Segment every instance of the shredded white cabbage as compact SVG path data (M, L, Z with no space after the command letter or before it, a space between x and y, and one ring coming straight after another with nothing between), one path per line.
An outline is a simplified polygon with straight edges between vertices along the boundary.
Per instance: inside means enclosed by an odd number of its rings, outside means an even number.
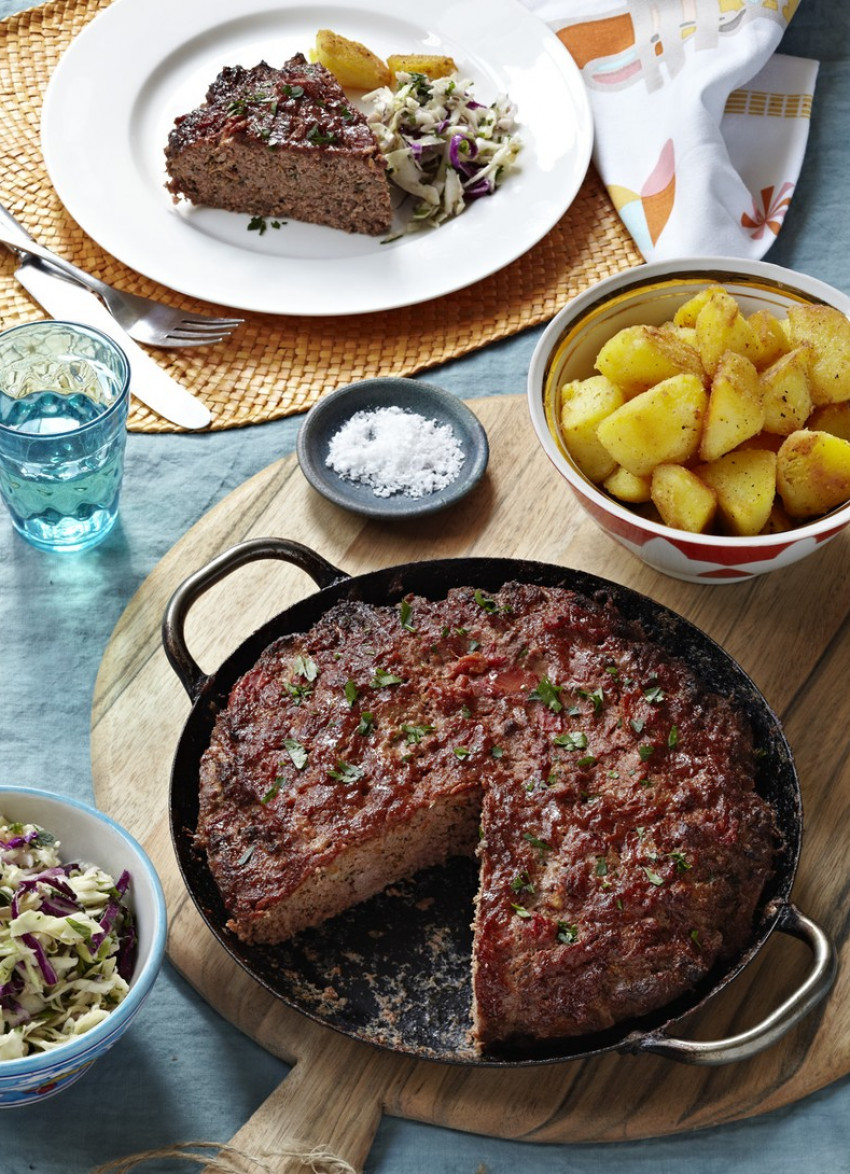
M406 232L428 225L435 226L461 213L471 200L492 194L514 167L521 146L513 103L502 94L489 107L473 98L473 82L449 77L431 80L419 74L400 74L395 91L386 86L371 92L364 100L373 106L367 118L387 162L391 181L416 200Z
M125 871L118 882L96 866L60 861L58 840L38 825L9 822L0 814L0 1061L51 1049L85 1032L103 1020L126 997L135 946L133 916L122 900L130 879Z

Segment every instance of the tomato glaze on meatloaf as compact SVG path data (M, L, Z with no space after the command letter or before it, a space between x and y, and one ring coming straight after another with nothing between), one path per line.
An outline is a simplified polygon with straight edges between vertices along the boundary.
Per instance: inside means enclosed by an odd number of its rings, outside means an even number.
M474 1039L479 1050L585 1035L657 1009L693 988L717 962L735 956L747 942L779 840L772 808L755 792L755 755L749 725L725 698L705 690L686 665L643 636L606 598L589 598L567 589L509 582L496 593L460 587L438 601L410 595L398 605L336 604L307 633L279 638L234 686L201 762L198 836L230 916L229 928L246 942L276 943L451 855L478 853L480 885L475 904L472 972Z

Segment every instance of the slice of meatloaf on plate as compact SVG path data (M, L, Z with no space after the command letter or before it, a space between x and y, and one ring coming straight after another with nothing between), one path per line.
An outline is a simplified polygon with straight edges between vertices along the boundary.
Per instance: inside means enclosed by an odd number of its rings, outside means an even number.
M166 147L167 187L176 201L183 197L195 204L258 216L295 220L324 225L353 233L379 235L387 232L393 221L386 165L370 127L325 66L310 63L299 53L277 69L263 62L249 69L239 66L225 67L209 88L204 103L177 118Z

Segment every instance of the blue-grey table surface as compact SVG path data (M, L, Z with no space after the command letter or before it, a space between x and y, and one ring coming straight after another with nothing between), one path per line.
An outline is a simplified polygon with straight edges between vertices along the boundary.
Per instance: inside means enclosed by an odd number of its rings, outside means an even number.
M136 590L173 544L219 500L255 473L293 450L299 417L259 426L203 435L130 435L120 522L101 548L82 557L49 556L27 546L0 516L0 780L51 789L92 801L89 724L95 675L114 626ZM114 1158L196 1139L227 1142L287 1074L287 1066L242 1035L202 1001L167 962L151 996L122 1043L70 1089L40 1105L0 1113L0 1171L4 1174L80 1174ZM619 1174L747 1172L850 1171L850 1079L842 1078L791 1107L738 1123L698 1132L636 1142L543 1146L493 1139L390 1118L384 1118L365 1169L371 1174L495 1174L569 1172L577 1174L617 1167ZM821 61L805 167L784 227L765 259L807 272L850 294L850 5L803 0L782 43L782 51ZM523 394L528 363L540 330L532 329L427 372L426 378L466 398L498 392ZM0 18L29 6L19 0L0 0ZM145 1169L162 1172L186 1168L172 1161L145 1164Z

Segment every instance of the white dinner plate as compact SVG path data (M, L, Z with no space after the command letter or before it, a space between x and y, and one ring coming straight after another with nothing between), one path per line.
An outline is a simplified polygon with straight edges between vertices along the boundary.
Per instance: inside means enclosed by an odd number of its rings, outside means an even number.
M338 0L326 6L286 0L115 0L72 41L51 77L43 107L42 146L49 175L66 209L95 241L131 268L177 291L243 310L304 315L335 315L385 310L438 297L488 276L526 252L552 228L571 204L587 171L592 143L592 119L579 71L552 31L514 0ZM281 64L296 52L308 54L322 26L362 42L382 56L397 52L446 52L455 58L460 75L473 81L476 98L489 102L504 92L514 101L523 146L517 167L492 197L477 201L452 222L390 242L292 221L262 233L248 230L249 216L173 202L165 187L164 147L175 117L200 104L211 81L225 65Z

